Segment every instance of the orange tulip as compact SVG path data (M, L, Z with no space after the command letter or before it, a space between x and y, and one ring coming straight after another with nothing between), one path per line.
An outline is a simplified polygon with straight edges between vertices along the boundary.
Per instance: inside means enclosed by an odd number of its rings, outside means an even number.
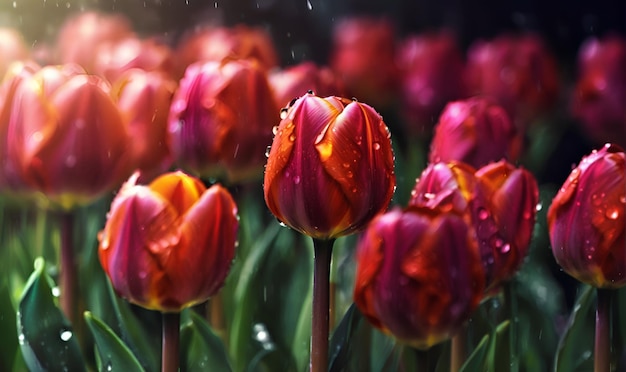
M317 239L331 239L361 230L377 213L386 210L395 189L395 179L390 134L380 115L371 107L365 104L339 97L322 98L309 93L299 98L288 110L283 112L284 117L277 129L265 170L264 189L265 200L270 210L279 220L298 231Z
M266 75L254 62L242 60L235 60L226 62L199 62L189 67L173 99L169 117L169 139L175 160L182 168L187 169L203 177L224 177L230 182L238 182L262 177L265 150L271 142L272 128L275 124L278 112Z
M114 200L104 229L100 234L99 259L117 294L129 301L146 308L166 312L178 312L185 308L205 301L220 289L229 271L235 252L238 227L237 207L228 191L219 185L214 185L208 189L198 180L181 172L163 174L146 186L136 184L138 174L133 175L122 188Z
M6 126L6 153L11 163L17 167L16 171L30 190L41 192L50 200L65 209L69 209L76 205L89 202L117 186L128 175L130 167L127 156L128 140L126 129L119 111L109 94L109 85L99 77L85 74L81 68L75 65L45 67L30 76L23 77L14 90L11 101L5 102L2 126Z
M467 320L482 298L484 286L484 275L475 241L470 229L463 219L455 214L415 207L404 211L396 210L377 216L368 226L358 243L357 250L357 267L354 294L355 304L374 326L404 342L414 347L425 349L454 335Z
M557 261L565 271L576 279L599 288L618 288L626 285L626 156L623 150L614 145L608 144L598 151L594 150L591 154L583 158L579 165L573 170L553 200L547 215L552 251Z

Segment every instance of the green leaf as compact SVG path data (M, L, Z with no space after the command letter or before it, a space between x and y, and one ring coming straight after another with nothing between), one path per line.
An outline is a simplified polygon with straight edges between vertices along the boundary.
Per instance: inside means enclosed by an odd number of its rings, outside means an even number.
M469 372L476 371L480 371L484 363L487 352L488 347L490 344L490 335L486 334L481 340L467 359L461 368L459 372L463 372L467 371Z
M329 371L334 372L345 370L348 363L351 345L352 345L350 341L355 331L363 319L363 317L354 304L349 309L334 332L330 341L329 350Z
M493 371L500 370L495 366L498 366L498 355L497 351L500 344L508 343L508 339L506 333L510 325L509 320L505 320L498 325L489 335L485 335L461 368L460 372L469 371L467 372L480 371Z
M18 305L17 322L18 338L23 357L30 371L55 370L85 371L85 365L76 339L73 335L72 327L69 322L55 305L51 289L51 280L45 273L45 263L43 259L36 259L35 264L35 270L28 280Z
M566 328L560 340L555 357L554 366L554 372L565 372L581 370L592 370L592 354L594 334L593 306L596 292L593 287L584 284L580 293L575 303Z
M227 372L232 371L224 345L220 338L214 334L207 322L195 312L190 310L185 310L188 314L188 321L182 326L181 333L181 371L193 371L210 370Z
M100 362L100 370L110 371L112 370L129 371L144 371L144 369L129 349L117 335L105 324L95 316L89 312L85 312L84 317L87 324L94 338L97 349Z

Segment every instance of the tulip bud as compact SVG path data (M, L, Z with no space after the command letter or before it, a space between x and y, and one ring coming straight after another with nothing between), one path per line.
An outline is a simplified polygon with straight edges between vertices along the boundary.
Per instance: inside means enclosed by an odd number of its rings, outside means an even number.
M505 110L501 107L484 98L475 97L466 100L449 103L444 110L439 119L431 145L429 157L430 162L440 162L459 161L467 163L475 167L480 167L494 161L504 159L515 160L515 150L517 142L515 135L516 131L514 126Z
M574 94L572 105L573 115L580 120L585 132L596 143L602 144L607 141L615 141L622 146L626 146L626 109L624 105L626 98L626 50L626 40L618 37L608 37L604 39L589 39L581 48L579 59L579 77ZM614 135L621 132L621 136Z
M57 61L64 63L73 63L81 65L88 72L93 73L98 56L97 50L103 44L111 42L117 42L133 35L133 32L129 20L120 14L113 15L91 11L79 13L67 19L62 26L59 32L57 42Z
M169 137L175 159L184 168L189 169L203 177L226 177L229 182L237 182L261 177L265 150L271 142L272 130L278 111L264 71L259 69L255 63L243 60L223 62L199 62L189 67L175 95L171 106L169 118Z
M521 266L526 256L533 233L539 199L539 195L537 183L532 173L522 168L517 168L503 160L480 168L475 174L477 184L477 188L470 204L473 222L481 254L487 277L487 287L490 289L511 278Z
M408 125L407 130L414 135L423 135L430 136L434 124L447 102L464 97L466 89L464 81L464 64L462 55L454 39L450 33L443 32L436 34L412 35L405 38L400 45L398 55L398 62L400 69L401 100L404 114Z
M559 84L557 67L556 62L544 45L541 39L534 35L525 35L521 36L502 36L488 42L482 41L474 43L468 51L467 78L471 94L478 94L491 96L508 111L518 127L523 133L531 121L553 107L558 97Z
M217 292L223 284L234 258L238 227L237 208L229 192L219 185L214 185L207 190L200 181L181 172L163 174L147 186L136 184L138 173L131 177L114 199L104 230L99 235L99 259L116 292L122 297L133 303L146 308L166 312L176 312L188 307L205 301Z
M380 106L385 107L390 106L395 96L398 83L398 70L395 62L395 29L390 19L363 17L345 18L339 22L333 31L333 49L331 53L330 65L338 78L344 82L348 96L354 96L377 107Z
M126 129L118 109L109 95L109 85L97 76L86 75L82 69L73 65L45 67L29 77L25 77L16 88L11 102L4 103L11 106L7 124L10 135L7 145L7 157L11 158L11 164L18 164L20 176L31 190L43 193L48 199L65 209L89 202L115 187L128 175L129 166L126 154L128 144Z
M191 64L201 61L215 61L219 62L225 59L243 59L254 60L262 70L268 70L278 65L278 59L274 44L269 34L261 28L256 28L243 25L239 25L229 28L224 27L206 28L195 30L184 37L178 46L176 53L178 64L177 69L182 73Z
M415 208L404 211L396 210L377 216L368 226L358 243L357 250L357 269L355 281L354 300L357 306L375 327L414 347L424 349L451 337L468 319L481 300L484 287L484 277L475 241L466 223L457 215L420 208Z
M342 91L331 70L327 68L319 68L312 62L305 62L298 65L271 73L269 79L271 85L277 102L279 106L287 106L292 100L304 95L307 91L312 91L319 96L340 95Z
M410 206L414 206L425 207L433 210L438 209L445 212L452 211L459 215L467 215L469 221L471 221L468 204L471 198L476 185L475 176L474 178L475 169L465 163L457 162L443 163L430 163L422 173L414 188L411 192Z
M132 162L136 168L140 170L142 179L148 179L166 170L171 164L171 154L168 146L167 131L168 115L171 102L176 87L176 83L159 72L148 72L138 69L131 69L125 73L113 88L113 95L117 100L118 107L127 126L129 135L134 140L130 149Z
M576 279L599 288L618 288L626 285L626 240L625 236L626 214L626 156L623 150L614 145L608 144L598 151L594 150L591 154L583 158L579 165L573 170L553 200L547 215L548 225L553 253L557 262L565 271Z
M395 179L390 134L380 115L368 105L343 98L335 97L322 98L309 93L297 100L289 109L282 112L283 119L277 129L266 166L264 184L265 201L271 212L282 222L302 233L318 239L330 239L349 234L361 229L378 213L387 208L395 188Z

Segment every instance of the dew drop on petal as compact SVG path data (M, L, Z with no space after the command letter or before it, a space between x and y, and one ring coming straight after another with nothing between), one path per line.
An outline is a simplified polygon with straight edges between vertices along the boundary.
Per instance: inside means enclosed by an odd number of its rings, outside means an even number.
M76 156L72 155L68 155L66 159L65 160L65 165L70 168L71 168L75 166L77 161Z
M626 204L626 195L624 195L619 198L621 199L619 199L622 204Z
M293 134L292 134L289 136L289 140L293 142L294 140L295 142L296 136Z
M500 252L504 254L505 253L506 253L510 252L511 248L510 244L506 243L508 244L505 244L500 248Z
M480 208L478 211L478 218L481 220L486 220L489 216L489 212L484 208Z
M275 136L278 132L278 126L274 126L272 129L273 136L274 134Z
M294 176L293 179L294 184L299 184L301 180L300 176Z
M288 113L288 109L284 108L280 110L280 119L284 119L286 118Z
M373 143L373 146L374 150L378 150L382 147L381 146L378 142L374 142L376 143Z
M611 219L612 220L616 220L619 216L619 209L616 207L611 207L607 209L605 214L607 218Z

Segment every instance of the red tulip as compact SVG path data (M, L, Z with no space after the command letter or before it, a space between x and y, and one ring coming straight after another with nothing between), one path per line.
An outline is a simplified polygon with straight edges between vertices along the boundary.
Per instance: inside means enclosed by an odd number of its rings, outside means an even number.
M148 72L138 69L132 69L125 72L114 86L113 93L126 125L132 144L130 148L132 161L135 167L141 171L142 179L149 179L170 167L172 161L167 136L167 127L170 104L176 87L176 83L159 72Z
M174 68L172 52L168 46L153 39L149 39L143 40L133 36L121 40L117 40L101 44L97 51L97 57L94 62L94 69L95 73L105 77L111 82L115 82L122 76L125 71L136 68L148 71L157 71L169 76L174 76Z
M31 190L43 193L50 200L67 210L78 204L86 203L117 186L128 174L131 165L126 154L129 144L125 125L116 104L109 95L109 85L97 76L87 75L76 65L44 67L31 76L25 76L16 86L11 102L5 102L5 110L10 109L2 125L6 125L6 135L7 157L18 166L17 172Z
M467 78L471 94L491 96L508 111L520 129L525 129L531 121L553 107L558 97L559 85L559 76L555 59L549 52L538 37L533 35L515 36L507 36L500 37L488 42L482 41L474 43L468 51Z
M453 37L448 33L440 33L436 34L410 35L403 40L398 50L398 62L400 69L401 100L404 114L408 125L407 130L414 135L430 134L433 126L447 102L461 98L465 96L466 88L464 80L464 64L462 55Z
M626 51L626 40L618 37L608 37L604 39L589 39L581 48L579 59L579 77L574 94L572 106L573 115L580 120L587 135L596 143L603 143L607 141L614 141L626 147L626 109L624 103L626 99Z
M16 30L7 28L0 28L0 76L4 76L8 69L13 62L29 60L30 56L30 52L20 32Z
M493 288L510 279L520 268L526 256L533 233L539 199L538 185L532 173L522 168L517 168L504 160L480 168L475 174L477 182L477 187L470 206L474 226L487 276L487 288Z
M566 272L578 280L600 288L618 288L626 285L626 240L625 235L626 218L626 156L623 150L614 145L608 144L598 151L594 150L591 154L583 158L579 165L574 169L553 200L547 215L552 250L556 260Z
M377 216L368 226L357 245L357 270L355 282L354 299L357 306L375 327L414 347L427 348L452 336L468 319L481 300L484 287L484 277L477 248L470 229L462 218L454 214L437 212L426 209L415 208L404 211L396 210Z
M283 112L284 117L277 129L266 166L264 184L265 200L271 212L281 221L298 231L317 239L329 239L349 234L361 229L378 213L386 209L391 199L395 186L395 179L390 134L380 115L368 105L343 98L335 97L320 98L310 93L298 98L288 110Z
M122 297L140 306L164 312L176 312L188 307L205 301L220 289L229 271L235 252L238 226L237 207L226 189L216 184L207 190L200 181L181 172L164 174L146 186L136 185L137 173L124 185L112 203L105 228L99 235L99 253L100 261L116 292Z
M98 50L101 45L111 42L118 42L134 35L129 20L120 14L109 14L90 11L80 13L67 19L62 26L58 34L56 50L56 58L58 62L65 63L75 63L80 65L89 72L93 74L95 64L98 58Z
M304 62L300 64L283 70L272 72L269 77L270 84L272 87L278 105L283 107L288 105L291 101L305 94L309 91L313 91L317 96L341 95L342 90L330 69L317 67L313 62Z
M389 106L395 97L398 80L398 71L395 59L395 30L390 20L379 18L355 17L345 19L339 22L333 31L333 48L331 55L330 65L336 75L345 85L348 95L356 97L375 106Z
M189 67L175 95L171 106L169 118L169 131L170 141L175 159L184 168L189 169L204 177L226 177L229 182L238 182L260 177L265 159L264 154L267 146L271 144L272 128L275 124L279 111L276 105L264 71L258 68L254 62L242 60L223 62L199 62Z
M440 162L459 161L467 163L475 167L480 167L494 161L504 159L515 160L516 150L519 139L515 136L516 130L507 113L502 107L484 98L477 97L449 103L441 115L439 119L431 145L429 158L430 162Z
M261 69L268 70L278 65L278 59L274 44L269 34L261 28L256 28L243 25L238 25L230 28L222 27L198 29L187 35L182 39L176 50L179 74L182 74L189 65L201 61L221 61L225 59L246 59L255 60Z

